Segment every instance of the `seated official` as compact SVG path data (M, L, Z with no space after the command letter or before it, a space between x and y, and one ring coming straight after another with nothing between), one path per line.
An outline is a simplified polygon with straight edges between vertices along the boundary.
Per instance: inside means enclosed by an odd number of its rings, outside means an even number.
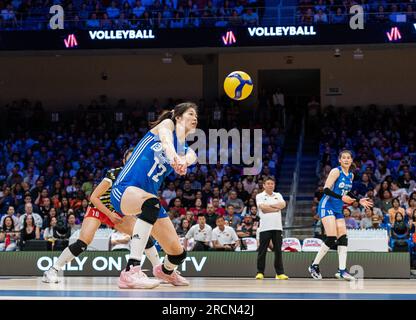
M233 251L240 245L240 241L235 231L232 227L226 226L224 218L220 216L216 221L217 226L212 232L212 245L214 250L223 251Z
M195 244L192 251L208 251L210 248L210 244L212 236L212 228L206 223L206 219L204 214L198 214L198 224L194 225L190 229L186 234L184 242L185 251L188 244L188 239L195 238Z

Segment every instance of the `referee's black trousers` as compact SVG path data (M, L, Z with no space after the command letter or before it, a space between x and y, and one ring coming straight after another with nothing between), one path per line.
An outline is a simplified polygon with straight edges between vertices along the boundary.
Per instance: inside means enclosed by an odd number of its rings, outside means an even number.
M269 230L260 232L258 253L257 264L257 269L259 273L264 273L265 267L266 255L270 240L272 240L273 248L275 255L274 265L275 269L277 275L284 274L284 270L283 265L281 248L282 244L282 231L278 230Z

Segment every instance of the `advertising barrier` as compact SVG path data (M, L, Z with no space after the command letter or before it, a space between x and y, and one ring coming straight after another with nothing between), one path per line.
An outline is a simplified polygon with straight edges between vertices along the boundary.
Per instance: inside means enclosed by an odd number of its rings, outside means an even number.
M256 273L257 252L189 252L186 260L178 269L185 277L254 277ZM360 270L360 276L366 278L410 278L410 258L408 253L352 252L348 255L348 267L352 270ZM67 265L64 272L64 276L118 276L120 272L126 265L128 258L128 252L117 252L87 251ZM23 252L0 252L0 276L41 276L44 271L50 268L61 252ZM283 252L283 257L285 272L289 277L300 278L310 277L307 268L315 256L316 252ZM333 277L338 267L338 258L336 252L329 252L320 265L323 277ZM274 277L273 263L274 253L267 253L265 277ZM143 269L151 270L150 262L143 258Z

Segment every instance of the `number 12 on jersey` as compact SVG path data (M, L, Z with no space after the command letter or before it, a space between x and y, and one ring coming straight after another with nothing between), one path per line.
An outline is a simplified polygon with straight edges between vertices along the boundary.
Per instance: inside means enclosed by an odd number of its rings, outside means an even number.
M163 175L166 171L168 169L164 166L166 165L161 164L159 159L157 156L153 156L155 161L153 165L149 171L147 175L150 179L150 176L152 180L156 182L159 182L159 177ZM155 173L156 168L158 169L157 171L161 170L159 171L161 172L156 172L157 173L153 175L154 171Z

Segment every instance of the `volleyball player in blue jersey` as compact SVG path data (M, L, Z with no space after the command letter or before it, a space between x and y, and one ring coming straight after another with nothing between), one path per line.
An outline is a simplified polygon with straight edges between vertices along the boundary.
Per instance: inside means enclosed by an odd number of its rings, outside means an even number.
M124 215L138 215L133 231L130 256L125 270L121 273L118 283L120 288L153 288L159 285L159 280L150 279L140 270L140 260L151 232L166 253L164 263L153 268L153 274L159 279L177 286L189 285L188 281L175 270L186 258L186 252L181 245L174 227L165 210L161 205L157 197L157 193L165 178L174 171L180 175L186 175L187 167L196 161L196 156L192 149L188 148L185 140L187 136L195 131L197 124L197 105L189 102L179 104L172 110L164 113L152 124L152 128L140 141L135 148L131 156L116 180L113 186L111 194L111 202L116 211Z
M325 183L324 190L324 194L318 206L318 212L325 230L326 238L312 264L308 269L311 275L315 279L323 279L319 269L319 263L331 247L337 246L339 261L339 267L338 272L334 275L339 279L344 279L350 281L356 279L346 270L347 250L348 243L345 220L343 213L343 204L352 204L356 199L365 209L373 206L372 201L367 198L357 199L351 191L353 180L353 175L351 168L353 164L353 159L351 151L345 150L339 153L339 160L340 166L331 170Z
M58 276L58 272L68 263L84 252L92 241L101 224L105 224L109 227L130 235L132 234L136 219L134 216L124 216L122 219L116 211L115 213L110 201L111 188L113 183L117 178L123 167L121 167L108 170L105 177L95 189L91 195L89 207L84 217L78 240L64 249L52 267L44 273L42 281L46 283L57 283L62 280ZM154 267L160 263L158 252L154 245L154 241L150 237L145 250L146 255ZM134 151L131 147L124 153L123 160L123 166Z

